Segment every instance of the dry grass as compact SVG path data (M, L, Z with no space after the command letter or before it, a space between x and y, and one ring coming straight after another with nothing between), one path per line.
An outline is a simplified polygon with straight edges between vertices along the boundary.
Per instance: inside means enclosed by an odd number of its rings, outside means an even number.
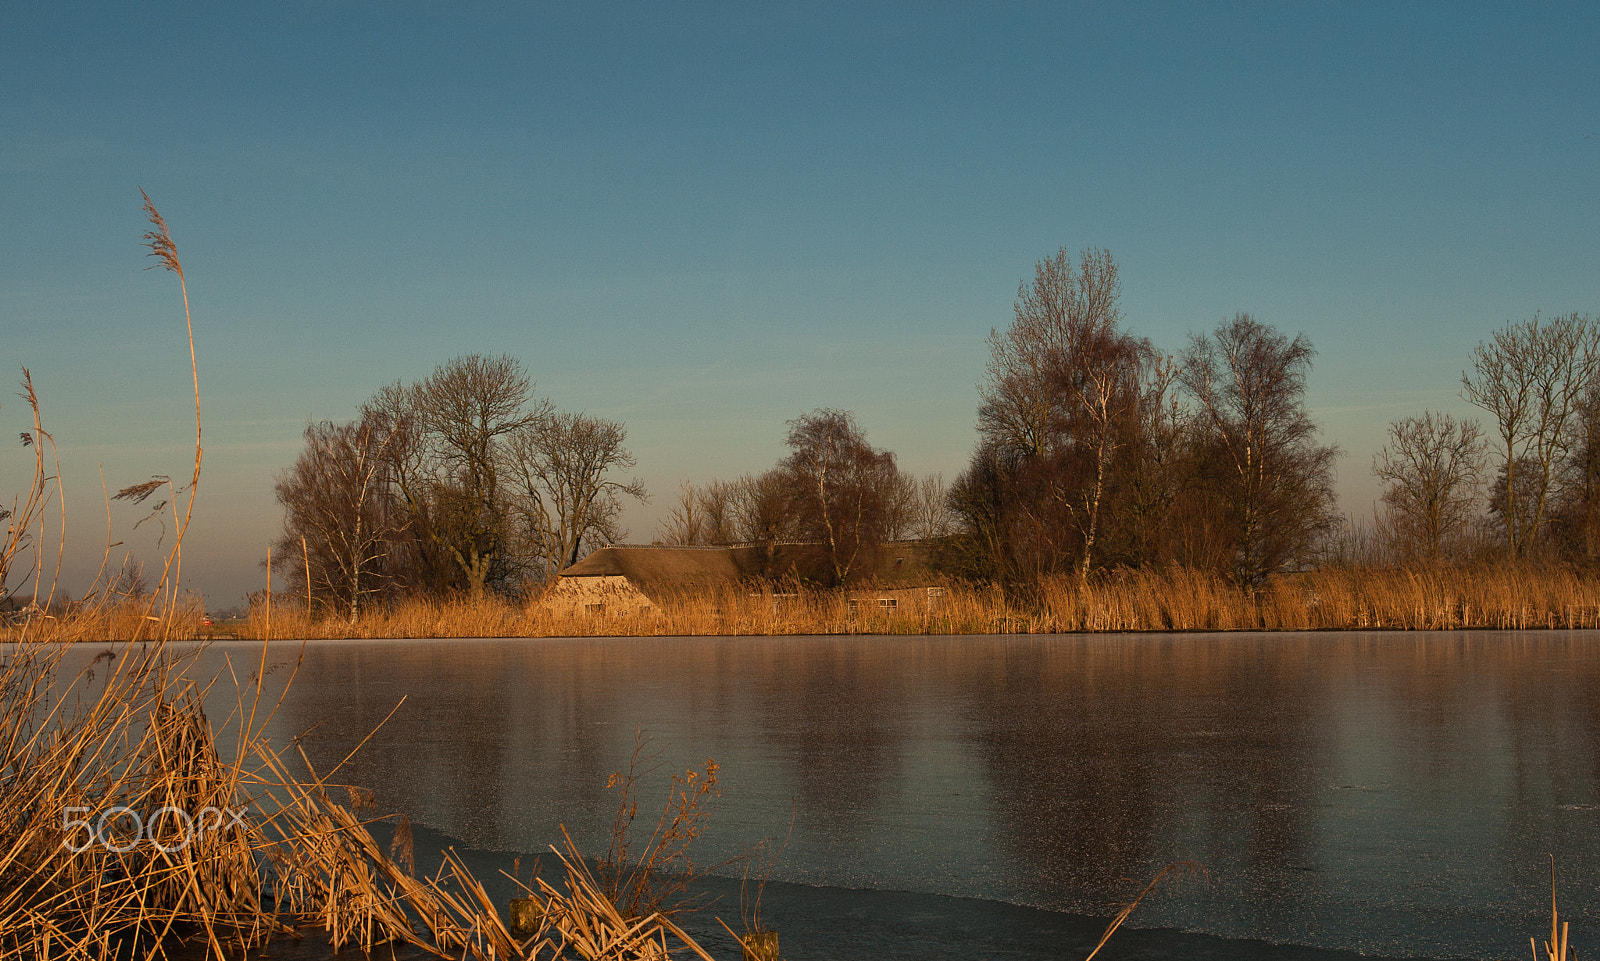
M1125 572L1085 586L1068 577L1044 584L1037 621L1042 629L1059 631L1408 630L1600 628L1600 581L1567 568L1508 565L1473 568L1329 570L1278 577L1254 592L1242 590L1224 580L1190 571Z
M1533 961L1567 961L1570 947L1568 939L1570 922L1561 922L1557 908L1556 893L1555 860L1552 854L1551 859L1551 932L1549 940L1545 944L1542 956L1535 938L1529 938Z
M402 942L451 958L666 958L672 949L707 955L672 923L662 897L649 898L631 912L591 874L572 846L560 857L567 870L563 891L541 880L536 895L545 907L537 931L515 937L482 885L450 851L435 876L417 879L408 867L409 851L384 851L363 815L371 798L359 789L334 786L314 772L303 755L285 756L259 735L275 706L261 702L259 676L228 680L239 694L217 730L201 706L208 689L188 677L184 659L160 642L102 657L70 679L60 675L66 644L19 645L0 672L0 896L0 959L158 957L177 944L197 944L211 956L263 946L274 936L320 929L334 949ZM675 864L648 860L650 850L678 850L692 838L669 835L687 800L675 795L665 807L666 840L629 862L632 889L648 893Z
M649 836L636 845L633 826L638 815L638 781L659 767L660 755L650 749L650 740L640 732L628 769L612 774L607 787L619 792L619 807L615 817L610 846L598 869L601 893L627 917L654 915L672 916L693 905L688 890L697 879L720 865L707 868L694 862L689 849L704 830L711 813L710 804L719 796L717 763L709 758L703 771L690 770L670 777L666 804ZM573 860L582 860L569 835L566 843Z
M1402 570L1340 569L1281 576L1250 592L1223 579L1191 570L1121 571L1083 583L1073 575L1046 580L1023 597L1008 596L997 587L947 582L929 606L921 599L892 608L878 606L869 591L852 598L843 592L736 586L663 598L657 608L646 612L590 614L495 598L405 601L388 610L371 611L353 625L337 614L307 616L304 599L280 594L273 600L269 634L276 638L405 638L873 634L990 634L999 633L1600 628L1600 580L1567 567L1507 566ZM139 601L103 604L59 620L41 618L0 630L0 640L126 640L136 636L265 638L269 629L265 609L257 609L245 621L206 628L199 605L178 603L157 626L147 625Z

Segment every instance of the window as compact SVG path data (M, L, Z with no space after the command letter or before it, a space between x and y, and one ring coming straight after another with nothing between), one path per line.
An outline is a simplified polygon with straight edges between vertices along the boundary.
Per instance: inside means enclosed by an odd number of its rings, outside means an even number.
M590 602L584 604L584 610L585 614L594 615L599 615L604 613L604 604L601 602Z
M886 611L892 611L897 609L898 605L898 599L891 597L889 598L879 598L877 603L880 608Z

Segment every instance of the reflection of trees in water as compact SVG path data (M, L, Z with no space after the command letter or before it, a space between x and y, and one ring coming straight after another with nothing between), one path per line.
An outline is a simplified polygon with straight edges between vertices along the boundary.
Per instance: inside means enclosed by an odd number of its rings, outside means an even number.
M1600 668L1594 632L1476 632L1455 636L1434 634L1417 638L1404 656L1406 668L1388 680L1399 727L1409 733L1410 742L1400 746L1409 763L1403 768L1414 788L1437 798L1433 814L1472 831L1479 841L1472 855L1482 862L1482 877L1497 879L1504 898L1521 899L1549 885L1549 864L1543 852L1555 853L1561 877L1589 881L1600 875L1600 857L1593 840L1600 835ZM1570 885L1563 882L1563 912L1579 908Z
M380 811L407 811L436 826L459 825L463 838L503 819L506 728L504 677L477 664L452 661L448 651L417 644L400 643L385 647L329 645L315 653L318 670L341 681L333 692L319 684L297 682L291 689L278 725L289 732L310 731L298 742L321 775L333 771L368 734L374 734L330 780L359 785L375 790ZM431 691L416 690L416 679L427 678L439 687ZM449 698L448 711L440 711L440 698ZM475 745L475 750L462 750L462 744Z
M886 652L864 651L856 645L828 645L811 651L811 656L787 662L778 670L761 671L756 685L762 704L753 706L761 720L767 740L788 749L799 816L805 829L833 836L849 837L864 830L882 799L884 787L899 772L905 740L903 706L906 694L902 680L886 661Z
M717 757L731 795L718 817L753 836L784 831L793 797L800 815L786 861L821 876L852 869L893 884L965 882L982 872L985 895L1095 911L1127 896L1160 865L1185 857L1208 865L1214 885L1186 887L1176 901L1199 926L1248 913L1241 926L1333 924L1320 910L1353 910L1370 896L1482 913L1546 885L1543 851L1556 850L1562 878L1600 878L1600 642L1595 634L1507 633L949 638L668 638L321 645L274 726L276 744L320 721L304 748L326 772L408 693L409 702L338 778L376 787L382 807L403 810L459 839L543 851L561 821L602 844L615 806L604 779L627 761L636 729L657 736L666 769Z
M1316 689L1309 665L1291 658L1264 657L1258 644L1198 639L1063 639L1001 645L996 659L964 668L969 728L991 779L997 830L1036 900L1064 907L1104 908L1092 903L1060 904L1063 897L1115 900L1129 895L1129 883L1176 859L1192 859L1225 871L1231 863L1265 884L1304 866L1311 853L1309 801L1317 785Z
M293 734L319 724L303 744L320 771L335 765L408 694L410 699L340 774L338 779L375 787L382 808L405 810L464 841L528 834L534 851L559 838L556 823L565 823L588 849L605 843L618 796L605 786L610 773L627 767L636 732L652 738L660 768L639 786L641 829L653 828L660 783L671 770L703 762L702 749L737 767L742 758L722 755L717 745L749 742L753 726L784 760L798 806L800 829L847 838L866 829L899 765L905 733L893 660L886 650L831 644L797 646L791 639L650 639L537 640L510 644L460 642L329 645L314 656L325 681L292 689L277 729ZM339 678L337 698L330 699L326 678Z
M313 764L326 773L370 733L376 732L334 779L374 788L382 811L398 810L468 843L503 846L520 837L535 853L560 840L557 824L564 823L592 846L598 831L608 828L617 797L605 787L609 774L627 765L637 729L618 718L618 702L625 698L627 654L584 643L535 649L523 644L448 641L330 644L314 652L319 677L293 687L276 727L290 735L312 729L301 742ZM383 721L404 696L405 702L387 722Z

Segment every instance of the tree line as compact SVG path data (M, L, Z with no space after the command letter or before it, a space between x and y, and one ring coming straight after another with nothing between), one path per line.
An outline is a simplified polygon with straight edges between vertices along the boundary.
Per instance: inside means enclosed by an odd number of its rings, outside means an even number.
M1442 412L1428 411L1391 423L1386 446L1375 457L1373 471L1386 485L1377 526L1381 559L1397 563L1461 562L1497 557L1593 564L1600 556L1600 326L1591 316L1572 314L1507 323L1475 348L1461 380L1463 398L1484 412L1488 426L1475 419L1457 420Z
M1577 314L1505 324L1474 351L1461 396L1487 414L1491 427L1433 410L1394 421L1371 469L1382 485L1381 508L1369 524L1339 515L1333 486L1339 447L1325 442L1305 403L1315 350L1303 332L1292 337L1241 312L1166 354L1124 326L1118 265L1106 250L1061 251L1036 263L1033 279L1020 283L1010 326L991 331L977 417L978 442L964 470L947 489L940 476L916 479L889 468L851 482L836 468L838 493L816 490L807 450L821 427L850 439L851 449L876 454L848 413L820 410L789 424L791 455L766 473L684 488L659 533L663 543L699 544L824 538L827 498L872 508L852 512L851 549L906 537L928 540L947 573L1023 591L1052 575L1176 567L1208 571L1252 587L1273 573L1338 563L1405 565L1478 562L1505 556L1590 562L1600 559L1600 324ZM850 566L835 564L837 579L848 577Z
M674 544L768 542L791 538L827 545L836 583L846 580L872 545L908 536L933 542L939 564L953 575L1023 588L1055 573L1173 564L1222 571L1246 583L1310 558L1338 523L1332 485L1336 446L1320 444L1303 400L1313 352L1304 335L1291 339L1241 313L1170 357L1123 328L1117 263L1103 250L1087 250L1074 259L1064 250L1037 263L1034 279L1019 286L1012 325L989 336L990 357L980 391L977 447L963 473L947 488L938 475L918 479L898 472L890 454L871 447L849 413L824 409L789 422L789 455L766 473L685 488L662 527L661 540Z
M642 482L618 476L635 465L621 423L560 410L534 394L534 386L520 362L507 356L468 355L448 361L417 383L394 383L379 390L349 423L312 423L297 461L276 481L275 494L285 513L285 529L274 545L274 569L320 604L355 619L365 606L403 595L509 594L546 579L577 560L589 547L621 537L619 521L625 499L648 499Z
M1485 412L1490 426L1429 410L1394 422L1371 468L1383 486L1381 508L1362 538L1338 512L1333 485L1338 446L1325 442L1305 403L1315 349L1303 332L1292 337L1241 312L1168 354L1124 326L1118 264L1104 249L1062 250L1036 263L1033 278L1020 283L1009 327L991 330L977 413L977 444L955 481L901 472L893 453L873 446L851 412L822 407L786 423L786 455L765 472L683 486L658 529L657 543L688 546L738 544L811 544L824 557L815 578L830 587L864 576L879 545L908 538L925 541L947 574L1025 592L1051 575L1089 576L1108 570L1180 567L1208 571L1252 587L1274 573L1351 560L1373 565L1463 563L1495 556L1595 560L1600 553L1600 324L1578 314L1508 324L1477 347L1462 378L1462 397ZM512 593L544 583L595 547L620 540L623 503L649 497L641 482L620 475L635 466L621 423L558 410L540 398L517 360L473 355L449 361L420 382L385 386L346 424L311 424L300 457L276 484L287 522L274 550L278 572L354 619L363 605L399 594Z

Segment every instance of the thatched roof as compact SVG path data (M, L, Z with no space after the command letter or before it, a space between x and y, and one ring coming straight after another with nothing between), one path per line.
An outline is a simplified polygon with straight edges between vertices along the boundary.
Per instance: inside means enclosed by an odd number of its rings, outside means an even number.
M770 553L765 545L706 547L611 546L599 549L560 573L563 578L623 576L648 595L658 598L662 592L705 589L746 579L766 578L773 581L791 577L822 584L830 580L825 557L816 544L776 544ZM927 585L931 579L927 546L913 542L897 542L881 545L872 556L859 559L851 576L850 582L881 587L911 587Z
M599 549L560 573L563 578L606 576L624 576L641 590L653 597L664 591L708 588L735 582L743 576L729 548L709 548L612 546Z

